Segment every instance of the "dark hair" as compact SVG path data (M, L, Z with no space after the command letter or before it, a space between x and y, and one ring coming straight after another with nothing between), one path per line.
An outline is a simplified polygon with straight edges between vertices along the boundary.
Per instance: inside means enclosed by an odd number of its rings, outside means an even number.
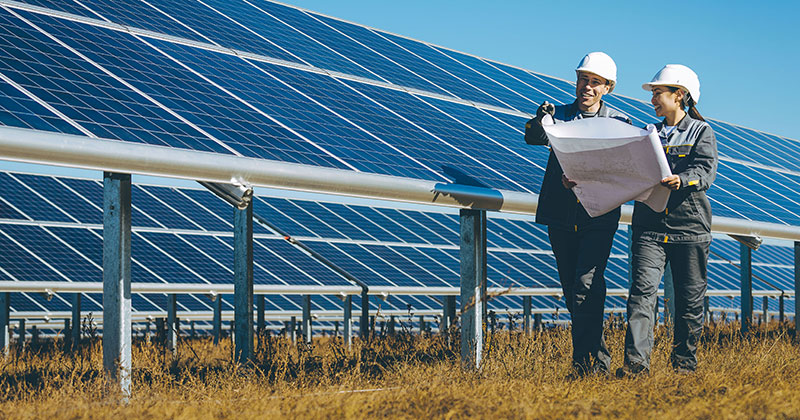
M696 120L705 121L705 120L699 112L696 107L696 101L692 98L690 93L685 91L684 99L682 101L682 107L688 107L688 113L690 117ZM671 86L664 86L672 92L676 92L679 88Z
M689 93L687 93L685 101L688 106L688 113L690 117L696 120L705 121L705 120L702 116L698 111L696 107L696 103Z

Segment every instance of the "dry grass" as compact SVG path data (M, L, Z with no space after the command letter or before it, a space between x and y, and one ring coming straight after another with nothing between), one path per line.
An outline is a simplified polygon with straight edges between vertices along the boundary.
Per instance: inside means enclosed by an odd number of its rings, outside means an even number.
M0 363L0 418L150 418L356 418L379 417L402 418L447 418L476 417L523 418L604 417L647 418L800 418L800 354L790 335L792 329L772 324L746 337L739 336L736 324L707 328L700 351L700 369L695 375L679 376L668 368L669 337L663 327L658 330L650 377L630 379L592 377L569 382L570 333L562 328L528 336L517 333L500 332L490 338L485 365L479 373L461 370L456 351L440 337L423 338L401 334L394 338L377 339L368 345L357 342L349 352L337 340L321 338L313 347L293 347L281 338L271 338L259 349L256 363L245 367L232 364L229 340L215 348L206 338L182 342L177 357L165 353L159 346L139 343L134 346L133 396L128 404L119 404L118 396L106 391L101 372L101 349L97 341L75 356L60 351L54 344L8 357ZM614 355L614 367L621 365L623 330L609 329L607 338Z

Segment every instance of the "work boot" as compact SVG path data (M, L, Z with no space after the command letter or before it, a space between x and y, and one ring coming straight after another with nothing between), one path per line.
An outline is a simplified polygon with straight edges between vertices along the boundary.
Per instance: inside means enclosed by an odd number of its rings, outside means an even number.
M636 378L645 376L649 375L649 369L641 365L625 365L616 371L616 377L621 379L624 378Z

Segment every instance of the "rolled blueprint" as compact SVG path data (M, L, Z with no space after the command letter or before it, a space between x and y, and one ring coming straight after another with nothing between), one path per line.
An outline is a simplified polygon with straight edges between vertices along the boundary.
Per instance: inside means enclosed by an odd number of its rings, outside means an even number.
M664 211L671 191L659 183L662 179L672 174L654 125L648 125L645 130L612 118L589 118L555 124L549 115L543 119L543 126L553 149L566 176L577 183L573 190L591 218L600 216L631 200L641 201L657 212Z

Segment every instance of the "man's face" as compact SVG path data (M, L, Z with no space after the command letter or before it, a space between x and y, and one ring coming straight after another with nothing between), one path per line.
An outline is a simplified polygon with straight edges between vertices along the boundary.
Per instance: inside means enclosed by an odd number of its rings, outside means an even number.
M595 74L581 71L578 74L576 85L576 96L579 107L582 111L596 111L599 106L602 96L609 92L610 86L607 80Z

